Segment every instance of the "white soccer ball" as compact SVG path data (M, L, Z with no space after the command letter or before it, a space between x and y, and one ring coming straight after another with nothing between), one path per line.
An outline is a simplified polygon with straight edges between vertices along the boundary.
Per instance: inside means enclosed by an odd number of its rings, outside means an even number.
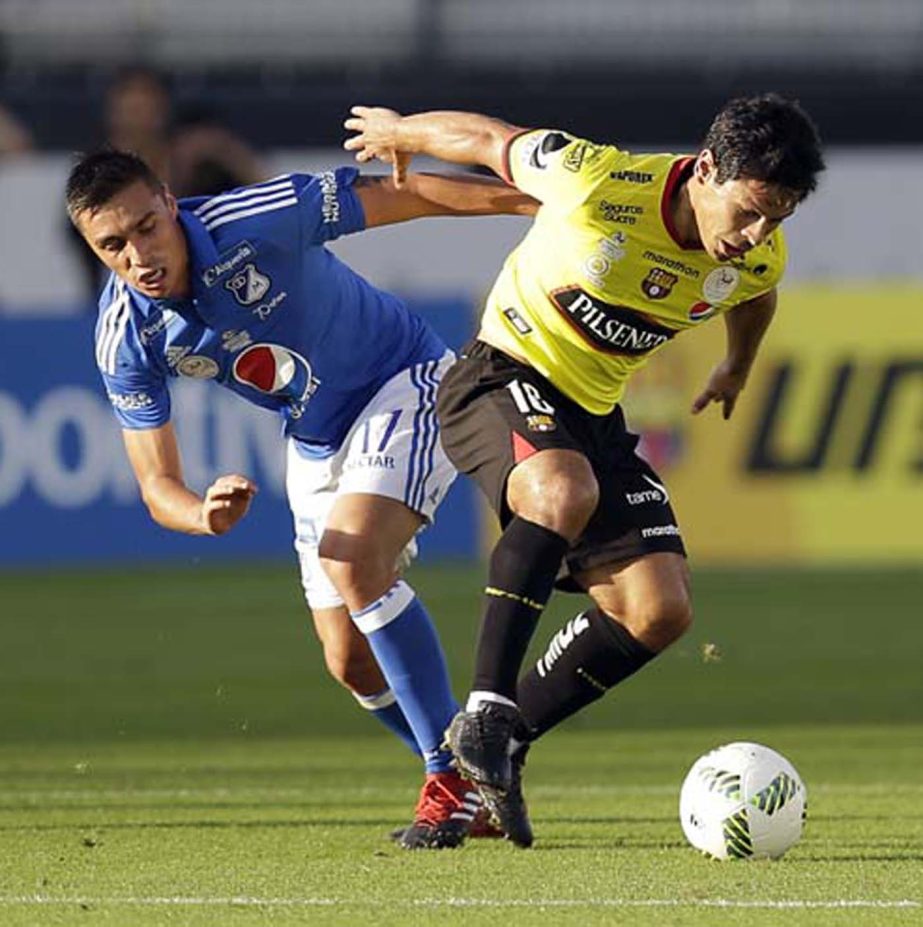
M680 820L685 835L693 847L716 859L748 859L779 858L800 839L806 814L806 789L800 776L791 763L776 751L756 743L734 742L720 747L702 756L693 764L682 785L680 797Z

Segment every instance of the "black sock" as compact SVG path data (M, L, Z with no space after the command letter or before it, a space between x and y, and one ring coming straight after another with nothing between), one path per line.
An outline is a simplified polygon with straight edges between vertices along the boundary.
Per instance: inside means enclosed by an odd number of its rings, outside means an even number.
M560 535L535 523L516 517L506 527L491 556L485 604L476 657L473 690L494 692L512 700L516 699L516 682L525 654L541 613L551 593L562 558L570 543Z
M656 654L636 640L622 625L608 617L596 607L570 620L552 638L548 648L533 668L519 680L516 700L533 740L585 706L599 699L606 691L634 673L653 658Z

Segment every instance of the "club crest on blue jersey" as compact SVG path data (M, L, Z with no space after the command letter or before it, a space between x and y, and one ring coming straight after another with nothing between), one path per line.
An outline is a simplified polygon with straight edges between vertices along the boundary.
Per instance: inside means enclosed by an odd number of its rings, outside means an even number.
M321 382L313 375L311 365L299 354L278 344L257 343L247 348L234 361L233 376L239 382L249 386L264 394L285 397L289 401L291 417L297 418L302 415L307 402L316 391Z
M225 283L225 287L232 292L239 303L244 306L249 306L261 300L269 290L271 285L271 280L269 276L260 272L254 263L248 263Z

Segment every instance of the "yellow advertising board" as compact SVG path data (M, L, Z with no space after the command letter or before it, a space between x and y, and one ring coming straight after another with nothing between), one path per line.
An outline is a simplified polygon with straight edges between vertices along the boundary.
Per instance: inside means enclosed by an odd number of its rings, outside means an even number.
M633 381L625 405L630 428L644 433L642 446L669 488L692 560L697 563L923 563L923 289L919 285L849 285L784 287L778 311L746 388L730 421L724 421L717 405L694 417L688 407L724 350L724 325L719 319L676 339Z

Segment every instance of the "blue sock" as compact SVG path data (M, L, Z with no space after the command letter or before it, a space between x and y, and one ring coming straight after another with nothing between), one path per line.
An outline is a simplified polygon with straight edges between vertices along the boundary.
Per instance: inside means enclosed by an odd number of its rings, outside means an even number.
M376 719L400 738L418 757L421 753L413 733L391 689L387 688L373 695L365 696L355 692L353 694L360 706L370 712Z
M445 729L459 708L452 695L444 655L434 627L426 611L410 586L399 579L384 595L352 616L357 626L365 636L414 736L424 759L427 773L447 771L452 768L450 752L440 749Z

